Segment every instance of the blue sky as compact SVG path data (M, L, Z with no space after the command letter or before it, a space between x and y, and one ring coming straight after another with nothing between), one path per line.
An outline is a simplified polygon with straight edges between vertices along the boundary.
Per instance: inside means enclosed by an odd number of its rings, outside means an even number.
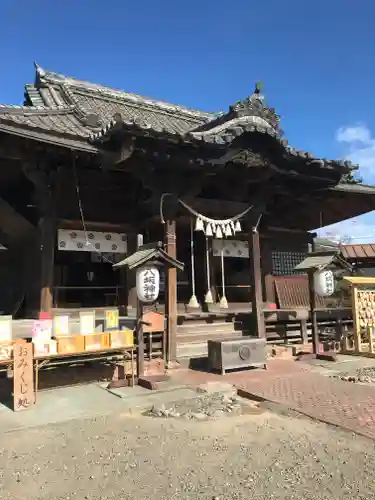
M167 0L140 0L133 2L122 0L40 0L36 2L21 0L2 0L0 7L0 51L1 59L0 102L14 104L22 103L24 84L32 82L34 74L32 63L35 59L43 68L180 104L211 111L227 110L228 105L250 94L256 80L262 80L267 101L282 116L282 126L289 141L293 146L326 158L349 157L362 164L362 175L367 183L375 183L375 2L371 0L288 0L265 0L257 2L250 0L206 0L183 2ZM361 239L375 241L375 217L371 214L341 226L340 232Z

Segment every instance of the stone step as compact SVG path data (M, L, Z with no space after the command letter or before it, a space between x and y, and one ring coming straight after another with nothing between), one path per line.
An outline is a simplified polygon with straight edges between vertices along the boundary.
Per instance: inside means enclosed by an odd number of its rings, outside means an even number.
M207 342L199 342L201 343L196 343L177 345L177 359L189 359L194 358L207 357L208 353Z
M230 321L226 322L227 321L215 321L211 322L203 321L198 321L194 322L188 321L190 322L185 322L177 326L180 329L203 328L209 328L217 326L218 327L228 327L228 326L232 327L234 326L234 322Z
M193 330L184 332L179 332L177 335L177 341L180 342L182 338L190 338L192 337L200 339L207 338L212 335L219 336L231 336L236 334L240 336L242 332L231 329L212 329L208 330L197 331Z
M229 323L221 322L216 322L214 323L203 323L198 324L194 323L179 325L177 327L177 334L185 334L189 332L200 332L223 331L231 331L239 328L234 323L228 322Z
M177 344L180 345L186 344L207 342L209 340L219 340L236 337L241 337L243 333L234 331L220 331L218 332L208 332L197 334L192 333L184 335L179 335L177 338Z

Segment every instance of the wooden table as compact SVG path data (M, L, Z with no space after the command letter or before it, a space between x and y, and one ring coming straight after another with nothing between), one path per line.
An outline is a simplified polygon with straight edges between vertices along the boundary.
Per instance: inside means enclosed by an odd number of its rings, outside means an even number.
M83 362L90 362L95 361L117 359L119 358L123 360L124 372L125 372L126 361L131 360L131 385L133 388L135 384L134 353L137 346L123 346L121 347L111 348L73 353L47 355L42 355L34 356L35 378L35 392L38 393L39 379L39 370L44 368L71 364Z

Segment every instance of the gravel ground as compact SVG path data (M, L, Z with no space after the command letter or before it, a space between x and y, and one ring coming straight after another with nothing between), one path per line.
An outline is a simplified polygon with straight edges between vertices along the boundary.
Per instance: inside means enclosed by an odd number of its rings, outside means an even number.
M155 419L139 416L116 416L91 420L77 420L58 425L3 434L0 439L0 496L1 500L40 499L159 499L221 499L305 499L375 499L375 442L301 417L278 415L267 410L263 414L241 416L209 422L185 421L178 419Z

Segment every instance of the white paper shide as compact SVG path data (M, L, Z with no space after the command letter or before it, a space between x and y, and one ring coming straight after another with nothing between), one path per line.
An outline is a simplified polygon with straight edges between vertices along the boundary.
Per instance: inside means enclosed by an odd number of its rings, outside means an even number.
M318 295L323 297L333 295L335 287L334 276L333 272L330 270L323 270L314 274L314 287L315 291Z
M142 302L149 303L154 302L158 298L160 289L160 276L159 269L155 266L150 265L141 268L137 270L136 277L136 286L138 299Z

